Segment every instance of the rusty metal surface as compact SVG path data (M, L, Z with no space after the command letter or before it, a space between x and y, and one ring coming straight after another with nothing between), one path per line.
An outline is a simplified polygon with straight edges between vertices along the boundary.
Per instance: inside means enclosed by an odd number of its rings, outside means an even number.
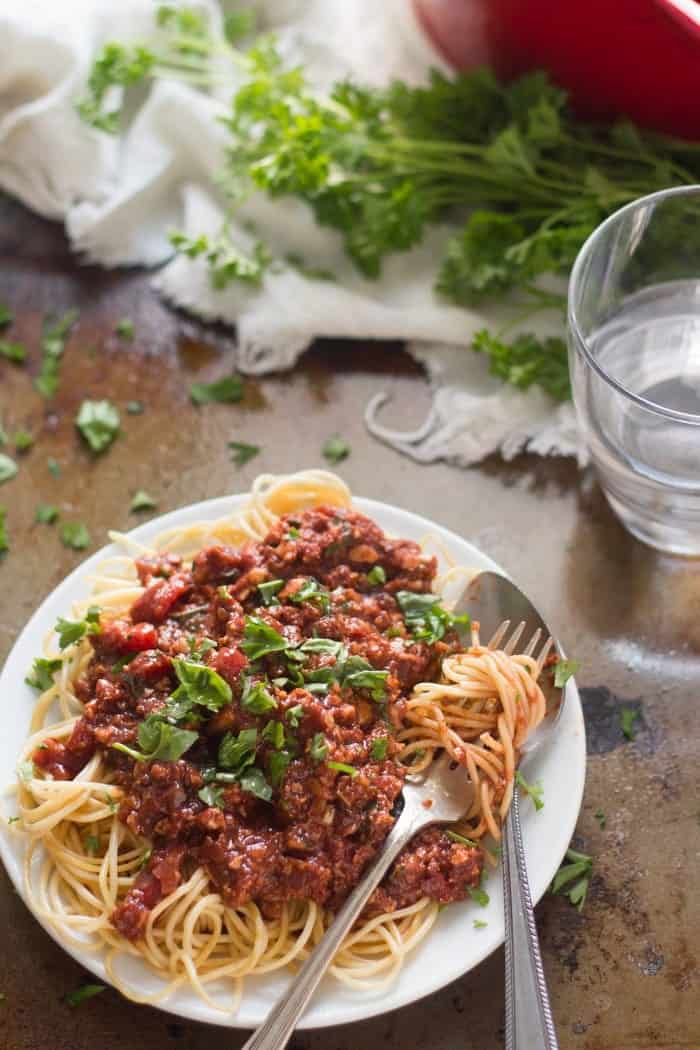
M394 420L408 427L421 419L429 403L425 380L396 346L319 346L292 373L248 382L245 403L197 410L187 400L191 381L219 377L227 368L232 337L223 330L202 328L162 305L141 273L111 273L80 267L69 256L60 231L6 201L0 204L0 299L17 311L16 335L30 346L29 375L37 372L37 337L44 313L79 305L82 319L66 350L60 393L48 407L33 390L27 371L0 361L0 418L8 432L27 426L37 438L16 479L0 487L0 504L7 506L12 549L0 564L0 660L32 611L82 556L61 546L54 528L32 523L37 502L59 503L63 516L87 522L93 550L105 541L108 527L127 528L137 520L128 510L131 494L140 487L157 497L161 513L202 498L245 489L255 474L321 464L322 442L337 431L350 441L353 453L338 469L356 492L411 508L468 537L511 572L581 662L589 736L588 781L575 843L595 857L595 877L582 915L563 898L547 896L537 914L562 1050L700 1050L700 909L698 904L700 709L700 563L666 558L643 547L618 526L588 475L580 476L572 462L523 457L508 465L495 460L465 472L442 464L420 467L372 440L362 428L362 408L378 388L395 394ZM45 934L13 893L4 873L0 877L0 1049L5 1050L125 1050L222 1050L241 1046L245 1034L180 1021L156 1010L127 1003L110 990L72 1012L62 1001L86 976ZM422 1002L379 1019L293 1038L294 1050L379 1050L497 1050L503 1043L503 960L500 951L471 974ZM144 415L123 417L123 434L106 455L95 459L81 446L72 424L76 409L84 396L108 397L123 409L129 398L145 402ZM225 445L229 438L258 443L264 452L242 470L234 466ZM619 702L633 703L640 712L636 740L628 742L620 731ZM133 319L137 337L129 344L110 334L123 315ZM46 469L49 455L62 465L60 483ZM608 818L603 831L593 815L601 807Z

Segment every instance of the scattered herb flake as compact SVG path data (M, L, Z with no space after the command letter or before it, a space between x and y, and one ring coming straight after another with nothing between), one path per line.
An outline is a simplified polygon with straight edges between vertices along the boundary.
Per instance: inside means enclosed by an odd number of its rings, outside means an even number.
M126 410L128 414L133 415L137 415L142 414L144 410L144 406L142 402L137 400L131 400L126 403Z
M141 489L136 491L132 499L129 510L132 513L154 509L158 506L157 501L145 491Z
M22 364L26 361L27 355L27 351L25 345L21 343L4 340L0 340L0 357L3 357L15 364Z
M377 564L373 566L367 574L367 580L372 586L385 584L386 580L386 573L382 566Z
M65 996L64 1001L69 1007L74 1008L78 1006L106 990L106 986L101 984L87 983Z
M44 323L41 344L42 357L40 371L34 383L35 387L42 396L48 399L54 396L58 388L61 357L64 351L65 343L72 328L78 319L79 313L77 309L73 309L66 312L60 319L53 323L47 318Z
M10 480L16 476L18 472L18 467L15 461L10 457L4 453L0 453L0 484L1 484Z
M54 457L49 457L47 460L47 468L49 472L53 477L58 478L61 476L61 469L59 464Z
M107 400L96 401L84 400L81 405L75 421L77 429L92 451L96 454L104 452L112 443L119 433L120 417L117 408Z
M316 761L321 761L326 758L328 751L328 744L323 733L316 733L313 737L309 751L312 758Z
M543 786L539 783L531 784L526 781L520 770L516 770L515 777L515 782L521 789L525 793L530 796L537 811L541 810L544 806L544 802L542 798L543 792Z
M600 830L605 830L607 818L602 808L596 810L594 816L598 822Z
M385 760L389 743L389 738L385 736L386 737L377 737L373 740L370 752L371 758L377 761Z
M478 848L478 844L473 840L466 837L458 833L451 829L446 829L445 832L448 838L460 844L466 845L472 848Z
M623 734L630 741L635 739L636 733L635 721L640 717L637 709L629 707L623 707L620 712L620 723Z
M0 329L4 328L10 325L14 319L11 310L5 305L0 303Z
M354 767L346 763L331 760L327 762L328 768L347 774L353 777L358 776L358 770Z
M29 760L26 760L18 764L16 771L18 777L23 783L27 783L35 777L35 769L33 761Z
M13 436L12 440L16 451L19 452L24 452L29 450L34 443L33 435L28 431L24 429L19 429Z
M261 450L259 446L242 442L232 441L227 442L228 447L233 453L232 458L235 465L241 467L257 456Z
M337 434L326 441L322 449L322 455L330 465L336 465L348 457L351 451L350 444Z
M471 898L473 900L481 906L486 907L489 903L490 898L487 892L481 888L468 887L468 891Z
M282 578L269 581L258 584L258 588L264 605L269 606L275 603L275 597L283 587L285 582Z
M583 908L590 883L593 861L591 856L573 850L568 848L565 857L565 862L561 866L555 876L550 888L553 894L561 893L569 898L571 904L577 907L580 912Z
M431 644L441 639L447 630L458 627L465 629L471 624L469 614L454 615L443 608L435 595L403 590L397 592L395 596L403 615L406 626L414 638Z
M101 630L99 619L101 610L95 606L91 606L87 611L84 619L79 621L72 621L59 617L54 628L58 637L59 647L62 650L80 640L87 635L99 634Z
M58 517L59 513L58 508L52 505L46 504L39 504L36 509L35 514L35 521L38 523L47 524L49 525L54 524Z
M0 558L9 551L9 539L6 520L6 508L1 506L0 507Z
M134 337L134 323L128 318L123 318L115 325L115 334L120 338L126 341L132 341Z
M560 660L555 664L554 673L554 681L555 687L559 688L563 687L570 678L577 674L580 668L580 662L575 660Z
M489 925L486 921L478 919L473 919L473 927L476 929L480 929L485 928Z
M88 855L93 856L98 854L100 846L100 840L98 836L88 834L84 837L83 842L85 848Z
M50 658L36 657L30 672L25 679L25 683L43 693L54 685L54 675L62 666L63 662L61 658Z
M62 543L67 547L74 550L82 550L88 547L90 543L90 535L88 529L83 523L77 522L65 522L60 525L59 533Z
M240 377L235 374L207 384L193 384L190 389L190 396L193 403L198 406L214 402L232 403L241 401L244 396L244 390L243 383Z
M210 807L223 809L224 800L223 799L223 789L215 784L208 784L197 793L200 800Z

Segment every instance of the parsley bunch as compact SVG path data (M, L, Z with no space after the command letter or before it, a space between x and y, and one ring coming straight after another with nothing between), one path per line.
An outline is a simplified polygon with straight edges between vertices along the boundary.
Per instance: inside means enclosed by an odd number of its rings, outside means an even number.
M418 245L431 225L447 222L460 230L446 241L435 279L435 291L455 304L471 306L514 293L527 312L563 304L563 298L543 291L538 280L545 274L566 274L585 239L608 214L635 198L669 186L700 182L700 157L696 145L640 130L625 120L605 127L581 122L568 109L566 94L539 71L502 85L487 68L451 77L433 71L428 86L413 87L399 81L379 90L343 80L323 95L311 89L301 68L287 68L270 37L260 38L244 53L235 46L251 24L239 21L227 25L227 41L215 38L204 16L188 8L159 7L152 39L136 45L107 44L92 67L87 94L77 105L83 120L107 132L117 131L123 102L113 106L114 88L123 96L128 87L155 78L176 78L207 91L227 78L232 65L247 78L233 95L225 122L231 140L220 182L233 211L251 194L261 190L273 198L292 196L307 203L318 223L338 231L348 257L366 278L377 278L387 257ZM492 373L524 389L536 383L558 400L569 396L567 364L561 341L522 336L513 343L481 333L474 348L490 356ZM205 260L217 289L236 279L258 285L272 259L261 243L248 253L232 243L226 226L219 237L173 235L177 251Z

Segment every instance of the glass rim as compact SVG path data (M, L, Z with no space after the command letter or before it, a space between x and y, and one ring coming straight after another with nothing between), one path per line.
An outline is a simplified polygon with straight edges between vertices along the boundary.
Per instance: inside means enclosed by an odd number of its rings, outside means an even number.
M588 365L592 367L599 377L625 397L649 411L674 420L700 425L700 413L696 414L668 408L633 392L617 380L604 369L593 355L588 345L588 341L582 332L579 324L574 303L574 294L582 280L580 272L588 258L596 248L598 240L609 227L615 225L623 215L651 202L656 202L678 196L700 195L700 183L684 186L672 187L637 198L618 209L605 219L588 237L580 249L572 267L569 281L567 299L567 319L570 332L574 337Z

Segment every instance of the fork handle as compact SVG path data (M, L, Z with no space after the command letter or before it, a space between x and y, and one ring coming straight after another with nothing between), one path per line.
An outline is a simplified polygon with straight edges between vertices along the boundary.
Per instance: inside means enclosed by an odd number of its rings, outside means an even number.
M542 963L527 875L522 839L519 809L519 793L516 787L505 826L503 845L505 931L505 983L506 1005L505 1050L559 1050Z
M395 858L426 820L412 820L410 815L406 814L407 820L398 820L387 837L381 851L370 865L360 882L348 897L318 944L312 951L297 974L289 991L284 993L263 1023L240 1050L283 1050L317 987L346 935Z

